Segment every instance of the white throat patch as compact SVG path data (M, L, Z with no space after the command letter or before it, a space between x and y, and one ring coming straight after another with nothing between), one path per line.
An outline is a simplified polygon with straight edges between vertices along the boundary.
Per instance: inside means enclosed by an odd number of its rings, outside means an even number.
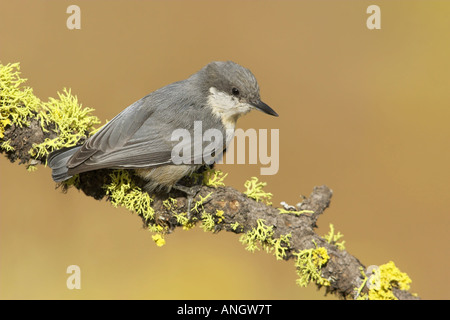
M217 90L214 86L209 89L210 94L208 97L208 104L211 108L214 115L221 119L226 129L234 129L237 119L241 116L247 113L251 110L252 106L246 103L240 102L238 98L234 96L228 94L222 91Z

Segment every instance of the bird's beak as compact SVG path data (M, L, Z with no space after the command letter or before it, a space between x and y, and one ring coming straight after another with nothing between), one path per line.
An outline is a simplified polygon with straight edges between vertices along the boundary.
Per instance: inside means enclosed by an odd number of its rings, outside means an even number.
M261 111L267 114L278 117L278 114L269 106L265 103L260 100L256 101L258 102L254 102L250 103L252 106Z

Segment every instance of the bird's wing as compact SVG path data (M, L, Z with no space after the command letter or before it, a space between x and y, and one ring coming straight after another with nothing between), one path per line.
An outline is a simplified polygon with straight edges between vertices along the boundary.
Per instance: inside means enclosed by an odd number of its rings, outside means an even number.
M163 99L156 94L147 96L133 104L118 115L89 139L85 143L69 160L67 166L71 175L72 174L104 168L143 168L173 163L172 151L176 145L180 149L186 147L189 152L182 154L178 159L183 163L197 164L203 162L203 150L206 145L211 145L212 142L195 139L194 128L194 121L201 121L203 132L210 128L216 128L221 126L220 122L212 122L205 110L191 101ZM173 134L178 128L188 134L190 139L173 140Z
M155 110L152 108L146 108L145 101L146 97L129 106L110 121L93 136L88 139L81 147L70 159L67 164L68 169L74 168L85 162L94 155L107 154L113 152L121 147L130 140L136 132L143 124L151 116Z

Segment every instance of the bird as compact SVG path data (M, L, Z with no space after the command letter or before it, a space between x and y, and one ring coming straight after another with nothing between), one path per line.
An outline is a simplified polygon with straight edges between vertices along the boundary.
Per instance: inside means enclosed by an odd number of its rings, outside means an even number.
M62 182L77 174L100 169L129 169L146 182L144 188L147 192L170 191L173 187L188 193L187 188L178 184L180 180L196 171L205 163L202 151L208 142L197 139L185 139L183 147L191 147L191 152L181 155L181 162L174 161L173 147L182 142L173 140L173 133L177 130L193 135L197 124L200 123L203 131L212 130L222 133L221 150L212 154L215 160L219 158L231 141L238 119L253 109L259 110L267 114L278 117L277 113L268 105L261 100L258 82L250 70L232 61L213 61L186 79L169 84L147 95L126 108L80 145L55 151L50 154L47 162L52 171L53 181Z

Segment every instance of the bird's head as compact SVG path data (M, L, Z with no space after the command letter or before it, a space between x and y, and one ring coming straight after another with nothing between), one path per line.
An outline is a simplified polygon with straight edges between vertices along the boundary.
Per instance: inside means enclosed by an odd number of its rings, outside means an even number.
M208 98L208 104L214 114L221 117L223 121L236 121L240 116L245 114L253 109L257 109L270 115L279 116L275 111L261 100L257 81L251 71L231 61L225 62L212 62L199 71L203 83L202 86L207 90Z

